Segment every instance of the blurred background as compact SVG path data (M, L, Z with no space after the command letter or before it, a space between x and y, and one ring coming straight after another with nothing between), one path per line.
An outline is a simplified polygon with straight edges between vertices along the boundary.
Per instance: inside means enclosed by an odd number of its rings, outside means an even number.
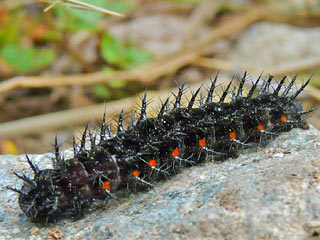
M313 74L311 83L300 97L305 109L320 105L320 0L262 0L258 1L238 0L81 0L83 2L124 14L125 17L112 16L99 12L72 8L70 2L61 0L48 11L43 12L53 1L23 0L2 0L0 4L0 154L38 153L51 152L55 134L66 149L70 146L73 133L78 140L84 127L89 121L92 128L96 129L106 108L108 120L116 124L113 120L123 108L127 113L139 105L141 93L148 89L150 111L155 112L159 103L159 98L168 96L175 87L185 81L192 91L220 71L220 83L229 81L234 75L238 80L246 69L253 80L263 71L265 75L272 74L278 80L285 75L292 76L298 74L297 88ZM316 110L307 116L310 123L320 129L320 112Z

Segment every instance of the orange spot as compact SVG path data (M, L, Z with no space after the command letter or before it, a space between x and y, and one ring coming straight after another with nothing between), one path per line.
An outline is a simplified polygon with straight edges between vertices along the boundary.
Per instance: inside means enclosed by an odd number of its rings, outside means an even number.
M206 145L206 140L204 139L200 139L199 142L199 146L201 147L205 147Z
M287 119L288 118L284 115L282 115L280 119L283 124Z
M149 166L152 167L156 167L157 163L155 159L153 159L149 161Z
M132 174L133 174L134 177L138 177L140 173L138 170L134 170Z
M260 123L257 127L257 128L259 131L263 131L264 130L264 126L261 124Z
M177 148L173 150L171 154L173 158L174 157L178 157L179 155L179 149Z
M236 139L236 133L234 132L230 132L229 134L229 138L232 139Z
M106 190L110 190L111 189L110 182L109 181L105 181L102 186L102 188Z

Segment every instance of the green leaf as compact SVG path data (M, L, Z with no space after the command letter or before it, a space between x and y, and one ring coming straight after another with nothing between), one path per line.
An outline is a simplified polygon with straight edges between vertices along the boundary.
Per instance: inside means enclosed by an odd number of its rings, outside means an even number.
M58 25L63 29L71 31L88 30L92 30L94 31L99 29L97 23L100 19L104 17L108 17L109 15L98 12L88 10L84 10L71 8L67 8L64 6L58 6L54 8L57 16ZM135 4L128 2L124 1L106 0L83 0L81 1L98 7L99 7L118 12L126 11L135 7Z
M102 85L99 84L99 85L94 86L94 91L97 96L101 98L107 98L111 96L111 92L110 91L106 86Z
M101 46L101 50L102 56L106 62L116 65L124 69L131 69L145 63L149 61L151 57L150 53L144 50L138 48L133 45L126 47L123 44L108 33L105 33L102 40Z
M1 27L0 28L0 47L4 46L5 44L12 43L16 43L20 42L21 38L21 29L20 29L23 22L21 16L10 16L8 20L0 23Z
M67 8L61 5L54 8L54 10L57 16L56 19L56 25L65 30L68 31L74 32L82 30L92 30L94 31L98 29L97 22L100 19L105 15L103 13L82 9ZM82 2L105 8L105 4L104 0L86 0Z
M79 20L85 23L94 25L104 14L102 13L93 11L76 9L72 8L66 8L69 13ZM105 0L81 0L82 2L90 4L95 6L104 8L106 7Z
M125 50L121 43L108 33L105 33L102 40L101 46L101 50L102 56L104 59L106 61L112 64L118 64L122 62L124 57Z
M109 80L108 85L112 88L122 88L126 85L126 81L122 79L114 79L110 81Z
M28 47L23 48L19 46L12 44L7 44L2 48L0 52L0 56L4 58L8 63L12 65L17 72L22 73L35 71L46 67L54 62L56 55L54 51L50 49L39 49Z
M123 12L134 9L136 6L136 4L132 2L124 1L107 0L106 3L106 9L117 12Z
M132 46L133 47L128 48L125 54L125 61L123 65L124 68L133 68L137 66L141 65L148 62L150 60L151 56L151 54L145 51Z

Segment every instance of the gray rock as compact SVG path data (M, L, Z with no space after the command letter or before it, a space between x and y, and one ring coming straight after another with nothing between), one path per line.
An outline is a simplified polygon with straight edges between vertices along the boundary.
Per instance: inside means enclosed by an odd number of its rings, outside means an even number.
M184 17L178 17L174 15L164 14L154 14L135 18L126 23L115 24L107 29L111 34L120 40L124 42L132 41L133 42L142 48L158 55L164 55L173 53L180 50L184 47L185 41L184 39L186 28L188 24L188 18ZM195 35L200 36L207 32L209 28L203 25L196 28Z
M150 16L146 16L132 20L127 23L122 23L111 26L108 30L114 36L123 41L130 39L141 47L145 49L155 53L162 54L171 53L180 49L181 47L181 39L183 35L186 22L186 19L175 17L177 16L163 15L154 15Z
M266 147L252 153L244 153L235 159L229 159L222 163L209 162L200 166L196 166L186 169L181 173L167 181L157 183L155 189L148 192L133 194L127 198L111 201L104 208L100 208L77 221L65 220L48 227L41 227L29 222L18 207L16 194L5 189L7 185L17 185L21 184L10 171L22 172L28 167L23 156L1 156L0 213L0 239L57 239L61 237L65 239L301 239L316 238L320 233L320 160L320 132L312 127L308 130L295 129L278 137ZM49 166L48 155L32 156L32 159L42 167Z
M252 25L245 33L241 35L232 53L231 60L236 63L245 63L250 65L259 69L277 66L286 63L295 62L302 59L319 57L320 51L320 28L300 28L284 24L264 22L260 22Z

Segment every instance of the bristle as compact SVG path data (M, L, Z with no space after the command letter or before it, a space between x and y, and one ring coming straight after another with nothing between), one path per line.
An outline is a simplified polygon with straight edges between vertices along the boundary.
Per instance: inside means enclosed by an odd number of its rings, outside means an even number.
M25 182L30 186L34 186L35 184L33 181L24 174L20 175L15 172L13 172L16 177L17 175L17 177Z
M15 188L9 187L7 185L6 189L8 189L12 191L16 192L20 194L24 195L26 194L21 191Z
M107 140L106 139L106 122L105 124L106 118L106 111L105 109L103 116L103 117L101 125L100 138L100 142L103 141Z
M113 138L114 136L113 132L112 131L111 125L109 124L107 124L106 127L107 127L107 131L109 136L109 138Z
M286 77L287 76L284 76L278 85L276 89L273 93L274 96L278 96L279 93L285 81Z
M255 91L259 82L261 78L263 73L262 72L256 81L252 86L247 96L247 99L250 99L253 95L254 91Z
M311 75L309 79L302 85L298 91L297 90L293 96L291 96L291 98L293 101L305 88L309 83L311 81L312 75Z
M204 97L202 93L203 92L200 92L199 101L199 106L203 106L204 102Z
M218 72L215 77L213 81L211 79L211 84L210 88L208 92L208 95L206 100L206 104L209 103L211 103L213 99L213 93L216 86L217 79L220 72Z
M287 95L291 89L293 85L297 78L297 75L295 75L292 79L291 81L286 88L283 93L282 96L287 96Z
M74 134L73 137L73 149L74 155L77 155L78 153L78 145L76 144L76 140Z
M118 126L117 131L118 133L124 131L123 124L124 110L122 109L119 115Z
M25 153L27 161L32 170L33 170L34 174L38 174L39 170L40 169L36 166L38 165L33 164L28 155L26 154Z
M95 143L94 140L93 132L92 131L90 126L89 125L88 132L90 140L90 143L93 144Z
M238 88L238 93L237 91L236 99L239 99L237 98L242 97L242 92L244 84L246 80L247 75L247 71L245 71L243 76L240 82L240 84Z
M91 152L95 150L96 144L96 135L93 135L91 128L89 127L88 131L89 130L90 143L91 147L90 151L91 149Z
M61 158L60 153L58 142L57 137L57 133L55 136L55 142L54 146L55 150L55 157L56 161L60 161Z
M234 86L232 91L231 96L232 101L233 103L236 99L237 101L237 94L236 96L237 88L238 87Z
M166 114L169 114L171 110L170 107L170 103L171 102L167 101L166 100L165 109Z
M184 91L185 82L179 87L177 97L176 95L176 100L174 106L174 108L180 108L180 104L182 95L183 95Z
M221 103L222 101L223 103L225 99L229 92L229 90L233 81L233 77L232 79L229 83L226 89L224 90L222 95L219 101Z
M81 141L80 146L80 151L85 151L86 138L89 125L89 123L88 123L85 128L84 132L83 132Z
M145 91L142 101L141 110L140 116L139 120L142 121L140 120L145 120L146 118L146 114L147 102L146 98L147 100L147 91Z
M131 126L134 127L136 126L135 112L135 111L132 110L131 113Z
M170 96L169 96L164 103L161 104L160 110L157 117L158 118L164 117L163 116L169 102Z
M317 107L313 107L315 108L312 108L308 110L302 111L298 111L297 113L299 116L304 115L305 115L312 112L317 109Z
M265 94L268 94L269 93L269 89L271 82L273 78L273 76L271 75L269 75L268 80L265 82L261 92Z
M202 87L201 85L196 91L196 92L192 94L192 96L190 100L187 108L190 110L193 106L196 98Z

